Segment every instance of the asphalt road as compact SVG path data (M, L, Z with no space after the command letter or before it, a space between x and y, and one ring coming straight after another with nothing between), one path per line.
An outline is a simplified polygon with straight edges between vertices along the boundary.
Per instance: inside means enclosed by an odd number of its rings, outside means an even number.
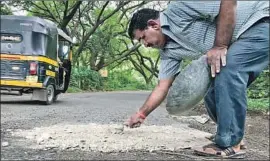
M48 106L44 105L39 105L39 103L35 101L31 101L31 95L15 96L1 96L1 122L2 126L6 128L12 125L13 129L19 127L24 129L33 128L39 126L48 126L53 125L56 123L79 123L77 122L86 123L92 123L107 124L113 122L123 122L140 107L149 94L149 92L99 92L97 93L86 93L66 94L60 95L58 101L53 104ZM160 108L152 113L156 113L148 118L149 125L152 123L156 125L163 125L175 123L172 119L167 118L167 114L164 108Z

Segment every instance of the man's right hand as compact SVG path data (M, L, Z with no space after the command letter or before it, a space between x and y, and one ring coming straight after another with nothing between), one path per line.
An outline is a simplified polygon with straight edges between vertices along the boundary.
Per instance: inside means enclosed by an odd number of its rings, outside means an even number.
M134 114L127 120L128 121L124 124L127 126L131 128L136 128L140 126L144 121L146 117L145 116L145 115L139 112L138 112Z
M147 116L156 108L160 105L163 100L165 99L169 89L172 84L173 80L174 82L174 77L170 79L168 79L160 80L158 84L152 92L144 104L139 110L136 114L132 115L129 119L125 124L127 126L131 128L135 128L140 126L143 122L146 117Z

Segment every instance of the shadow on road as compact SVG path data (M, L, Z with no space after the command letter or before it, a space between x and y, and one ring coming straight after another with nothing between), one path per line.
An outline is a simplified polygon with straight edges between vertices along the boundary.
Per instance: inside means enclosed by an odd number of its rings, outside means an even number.
M13 101L15 100L11 101L2 101L1 99L0 103L3 104L36 104L34 105L38 104L42 104L41 103L40 101L30 100L19 100L15 101L17 100Z
M15 101L17 100L14 100L10 101L12 100L5 101L1 100L0 103L1 104L17 104L32 105L42 105L47 106L43 104L42 103L42 102L34 100L19 100ZM52 104L58 104L62 102L63 101L58 101L58 100Z

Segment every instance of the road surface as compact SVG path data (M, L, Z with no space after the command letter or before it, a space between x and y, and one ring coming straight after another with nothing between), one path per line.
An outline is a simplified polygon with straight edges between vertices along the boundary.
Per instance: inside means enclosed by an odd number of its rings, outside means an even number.
M1 159L5 160L18 159L33 159L60 160L65 159L86 160L102 160L106 159L127 160L137 159L141 160L146 159L161 160L176 159L205 159L193 154L193 152L190 148L210 142L204 137L211 134L192 128L188 126L189 120L176 120L169 116L163 104L148 117L142 127L136 129L122 128L123 122L141 106L150 92L108 92L65 94L61 95L58 101L49 106L41 105L36 101L31 101L31 95L17 96L1 96Z

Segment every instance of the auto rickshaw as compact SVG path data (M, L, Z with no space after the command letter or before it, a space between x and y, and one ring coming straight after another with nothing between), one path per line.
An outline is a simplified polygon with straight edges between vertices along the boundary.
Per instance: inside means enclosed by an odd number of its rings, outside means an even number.
M38 100L47 105L52 103L57 100L58 95L67 91L69 84L71 71L72 49L72 39L60 29L51 21L37 17L8 15L1 15L1 52L0 56L1 60L1 94L14 94L14 92L21 96L24 93L32 93L32 100Z

